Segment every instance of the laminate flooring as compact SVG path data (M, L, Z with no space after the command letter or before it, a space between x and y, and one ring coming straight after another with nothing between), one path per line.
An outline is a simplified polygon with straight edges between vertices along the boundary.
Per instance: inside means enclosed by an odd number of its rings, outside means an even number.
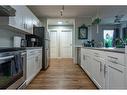
M69 89L97 89L96 87L86 74L79 66L79 65L74 64L72 59L51 59L49 68L48 69L44 71L40 71L40 72L32 81L27 87L26 89L66 89L64 90Z

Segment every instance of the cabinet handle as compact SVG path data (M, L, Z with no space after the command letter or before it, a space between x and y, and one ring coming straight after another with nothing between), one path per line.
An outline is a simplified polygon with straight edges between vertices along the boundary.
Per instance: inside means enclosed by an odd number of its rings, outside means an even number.
M107 69L106 65L104 65L104 79L106 77Z
M110 66L109 67L118 71L122 73L124 72L114 67Z
M97 55L95 55L95 57L100 57Z
M118 59L118 58L110 56L108 56L109 58Z
M94 58L94 60L100 63L102 62Z
M100 63L100 73L102 70L102 62L97 60L98 59L93 59L96 61Z
M83 55L83 60L85 60L85 55Z
M26 25L26 30L27 28L27 23Z
M85 55L87 56L85 57L91 57L89 56Z
M100 72L102 72L102 63L100 61Z
M23 25L23 26L25 30L25 22Z
M99 54L97 53L93 53L97 55Z
M118 62L110 60L107 61L117 64L118 64Z

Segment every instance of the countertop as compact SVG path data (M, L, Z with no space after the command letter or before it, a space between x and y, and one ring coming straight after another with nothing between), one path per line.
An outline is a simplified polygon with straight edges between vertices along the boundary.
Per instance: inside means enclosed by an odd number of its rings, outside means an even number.
M27 50L32 49L40 49L44 47L23 47Z
M35 49L39 49L43 47L0 47L0 53L4 52L8 52L15 51L22 50Z
M0 52L8 52L21 50L25 50L25 48L23 47L19 48L21 47L0 47Z
M83 48L96 50L105 51L112 52L121 53L125 53L125 48L114 48L116 47L112 48L107 48L103 47L99 48L93 47L81 47Z
M81 45L75 45L76 48L80 48L84 46Z

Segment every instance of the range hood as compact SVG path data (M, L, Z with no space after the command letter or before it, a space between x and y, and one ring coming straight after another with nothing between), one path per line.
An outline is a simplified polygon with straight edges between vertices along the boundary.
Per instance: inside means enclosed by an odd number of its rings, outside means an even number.
M10 6L0 6L0 16L15 16L15 14L16 10Z

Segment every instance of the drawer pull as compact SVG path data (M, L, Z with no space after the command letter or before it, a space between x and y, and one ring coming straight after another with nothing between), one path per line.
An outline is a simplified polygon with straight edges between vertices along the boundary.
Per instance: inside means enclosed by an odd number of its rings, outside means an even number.
M97 55L95 55L95 57L100 57Z
M102 62L94 58L94 60L100 63Z
M104 77L106 77L107 69L106 65L104 65Z
M118 58L110 56L108 56L109 58L118 59Z
M122 73L124 72L114 67L110 66L109 67L118 71Z
M85 55L83 55L83 60L85 60Z
M108 61L116 64L120 64L118 62L109 60Z
M100 61L100 72L102 72L102 63Z

